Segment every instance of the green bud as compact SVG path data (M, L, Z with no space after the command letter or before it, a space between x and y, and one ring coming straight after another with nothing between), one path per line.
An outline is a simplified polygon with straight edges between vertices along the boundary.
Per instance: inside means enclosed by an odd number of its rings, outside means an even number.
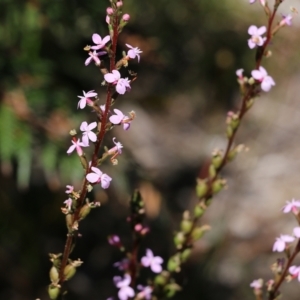
M203 225L203 226L195 228L192 233L191 236L194 242L198 240L203 236L206 231L210 230L210 226L206 225Z
M88 165L85 155L81 155L83 156L79 156L81 164L84 170L87 170L88 166Z
M64 278L66 281L73 277L74 276L76 272L76 268L73 265L69 264L65 267L64 272Z
M59 274L58 269L54 266L52 266L49 273L50 279L52 283L58 283L59 279Z
M181 249L182 248L182 244L185 242L186 238L183 232L178 232L174 237L174 244L175 244L177 249Z
M158 285L165 285L167 282L170 276L170 273L169 272L164 270L164 271L161 272L161 274L157 275L154 280L155 284Z
M73 230L72 228L73 222L73 215L71 214L67 214L66 217L66 224L69 231L70 232L74 231Z
M248 83L249 85L253 85L255 83L255 79L252 77L251 76L248 80Z
M216 175L216 170L213 164L212 163L209 167L209 174L210 178L214 178Z
M181 261L184 262L188 259L191 253L191 249L189 248L186 249L182 252L180 258L181 256Z
M197 218L201 217L203 215L205 211L205 209L198 204L198 205L195 206L194 211L194 216Z
M237 149L233 149L229 151L231 152L228 153L228 158L227 156L228 161L232 161L236 156L238 152L235 150Z
M208 188L207 184L205 180L197 179L196 192L196 194L198 198L202 198L207 192Z
M174 282L172 283L171 283L165 286L165 292L167 297L170 298L174 296L176 292L180 291L181 289L181 287L177 284Z
M219 168L221 164L223 159L219 152L218 152L214 155L213 155L212 159L212 163L217 170Z
M249 99L246 103L246 108L249 109L252 107L255 101L255 100L256 99L253 98Z
M58 295L59 296L60 291L60 287L58 284L57 286L49 285L48 290L48 292L50 299L54 300L57 299Z
M179 272L180 270L180 259L179 255L175 254L177 255L172 256L169 260L167 264L167 267L168 271L172 272L176 271L174 272Z
M182 220L180 226L183 233L187 233L191 230L192 226L192 222L189 220Z
M221 192L222 188L226 185L226 180L222 179L218 179L214 181L212 185L212 190L214 194L217 194L220 190Z
M83 262L79 259L80 260L73 261L66 266L64 270L64 279L67 280L68 280L75 275L76 271L76 268L80 266Z
M91 208L89 204L85 204L81 209L79 213L80 220L84 219L90 212L91 210Z
M226 129L226 134L229 139L232 137L233 133L233 128L230 126L232 125L228 125Z

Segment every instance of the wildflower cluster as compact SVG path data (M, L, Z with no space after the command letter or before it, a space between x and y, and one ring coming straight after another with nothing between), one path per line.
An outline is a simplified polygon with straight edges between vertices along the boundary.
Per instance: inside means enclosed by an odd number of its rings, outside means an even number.
M266 284L267 288L268 298L270 300L277 299L280 295L279 289L284 281L289 282L295 278L300 282L300 266L292 265L296 257L300 251L300 200L291 199L291 201L287 201L285 206L282 209L283 213L292 213L295 217L299 226L294 227L292 235L284 234L286 235L280 235L275 241L273 248L273 252L284 252L286 257L281 258L277 259L275 263L271 267L271 269L274 274L274 279L270 279ZM263 279L258 279L253 281L250 285L254 290L254 294L256 295L257 299L261 299L264 293L263 289L264 285ZM292 243L297 241L297 242L292 251Z
M74 239L79 236L79 224L90 212L92 208L100 206L100 202L90 202L86 195L91 192L94 186L99 184L104 189L109 188L113 178L102 171L99 167L108 157L113 165L118 165L117 157L122 153L123 145L113 137L110 149L105 147L103 153L99 156L106 133L116 126L121 125L125 131L129 129L135 117L134 111L129 112L127 117L121 110L115 108L111 113L111 108L115 103L118 96L130 91L132 82L135 78L134 76L122 77L121 71L127 67L130 60L136 59L140 61L141 50L126 43L127 53L123 52L123 57L116 62L116 47L119 34L130 19L130 15L122 13L123 1L111 0L111 7L107 8L107 15L106 20L108 27L109 34L102 38L97 32L92 35L93 46L87 45L84 49L89 54L84 63L88 68L93 63L100 71L103 77L103 84L106 88L106 100L103 104L95 90L83 91L83 95L78 96L79 100L77 105L78 109L90 108L96 118L94 122L89 123L84 119L79 127L80 133L74 129L70 130L71 144L66 151L69 155L76 151L85 173L81 188L77 190L71 185L67 185L66 190L67 197L61 210L66 218L66 223L68 231L64 252L57 254L50 254L51 267L50 276L51 283L48 290L51 299L56 299L61 294L62 284L74 276L76 269L83 263L80 259L72 261L69 256L74 246ZM129 297L134 295L133 291L128 286L131 280L130 275L125 275L124 279L116 278L115 283L120 289L120 299L126 299L125 294ZM158 266L150 260L148 252L148 262L152 269ZM144 292L143 288L140 293Z

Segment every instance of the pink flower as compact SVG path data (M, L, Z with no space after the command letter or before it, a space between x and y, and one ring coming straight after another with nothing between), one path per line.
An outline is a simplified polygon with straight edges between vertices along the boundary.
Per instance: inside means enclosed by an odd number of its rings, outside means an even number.
M109 83L114 83L112 84L116 85L116 90L119 94L123 94L132 87L130 87L130 82L127 77L126 79L121 78L120 72L116 70L112 70L112 73L108 73L104 75L105 80Z
M130 15L128 14L124 14L122 18L123 21L128 22L130 19Z
M283 213L288 213L292 211L294 214L298 214L299 213L299 209L298 209L300 206L300 200L291 199L293 200L289 201L286 201L286 205L282 208Z
M78 108L79 106L82 110L86 105L88 103L92 104L94 102L89 98L92 97L96 97L97 95L97 93L92 90L87 92L83 91L83 96L76 96L81 99L80 100L78 103Z
M113 266L118 268L121 271L126 271L129 267L129 259L127 258L122 259L120 262L118 262L114 263Z
M115 235L112 235L108 237L108 243L111 245L116 246L120 245L120 240L119 236Z
M96 50L103 48L110 39L110 36L108 35L106 36L102 39L100 35L96 33L95 32L92 36L92 38L93 42L97 45L91 47L91 49Z
M140 290L142 291L138 293L137 296L138 299L143 299L150 300L152 295L153 288L149 286L138 285L137 288L139 290Z
M244 69L238 69L236 72L236 74L239 79L243 79L243 75Z
M97 183L101 182L101 185L103 189L107 189L109 186L112 179L111 177L104 173L99 169L95 167L91 167L91 169L93 172L86 175L86 179L91 183Z
M135 294L135 293L132 287L129 286L131 281L131 276L127 274L125 274L123 279L119 276L115 276L113 279L116 286L117 287L120 289L118 293L118 296L120 300L126 300L129 298L133 297Z
M73 199L69 198L63 202L67 205L66 206L70 212L72 204L72 200Z
M141 258L141 262L144 267L150 267L153 272L155 273L159 273L162 271L162 267L161 264L163 263L163 259L162 258L158 256L154 256L152 251L151 249L147 249L146 252L146 256L145 256Z
M268 75L267 71L261 66L260 65L259 70L253 70L251 73L252 77L260 82L261 82L261 89L266 92L268 92L271 88L271 87L275 85L275 83L272 77Z
M140 56L139 54L143 52L137 47L132 47L131 45L127 44L125 45L129 48L131 49L129 51L128 49L127 56L130 57L132 59L134 59L136 56L138 59L138 63L140 60Z
M296 227L293 229L293 233L295 237L300 238L300 227Z
M256 279L258 280L254 280L250 285L250 287L254 288L255 289L261 289L263 285L263 280L261 279Z
M297 278L300 283L300 266L291 266L289 269L289 271L293 278L299 277Z
M263 26L259 28L258 29L255 25L251 25L248 30L248 34L252 35L250 39L248 39L248 45L250 49L253 49L256 45L261 46L263 45L265 39L260 36L266 32L266 28L267 27Z
M65 192L65 193L69 194L73 192L74 190L74 186L68 185L65 187L67 188Z
M278 251L276 252L281 252L285 250L286 246L286 243L290 243L294 241L296 239L292 236L288 235L280 235L280 237L278 238L276 238L276 240L273 246L273 252Z
M83 131L83 135L82 140L84 144L88 146L89 144L89 140L93 142L96 142L97 138L96 134L93 131L92 133L92 129L96 128L97 126L97 122L93 122L88 125L88 123L84 121L84 123L83 121L80 127L80 130Z
M68 154L70 154L76 149L78 155L81 156L83 155L83 151L82 151L81 147L87 147L87 145L82 142L80 142L80 139L76 140L73 139L72 142L73 146L72 144L67 151Z
M114 9L112 7L108 7L106 10L107 15L112 15L114 13ZM99 35L100 39L101 39L101 38Z
M290 14L286 16L282 14L282 20L280 22L280 26L282 26L286 25L290 26L292 25L292 21L291 23L293 17Z
M112 154L116 153L121 154L122 152L123 145L119 142L115 142L116 138L114 136L113 141L113 142L115 145L114 147L108 150L108 154Z
M120 110L116 109L114 109L114 111L115 115L112 115L109 119L112 124L116 125L123 124L123 128L124 130L128 130L130 127L130 125L131 119L123 114Z
M260 0L261 5L264 6L265 6L266 2L265 0ZM249 0L249 3L252 4L257 0Z
M101 62L99 58L97 57L105 54L107 53L105 51L101 51L97 53L96 51L91 52L91 51L88 53L90 57L86 59L85 63L86 67L92 60L94 60L96 65L99 66ZM91 48L93 48L92 46Z

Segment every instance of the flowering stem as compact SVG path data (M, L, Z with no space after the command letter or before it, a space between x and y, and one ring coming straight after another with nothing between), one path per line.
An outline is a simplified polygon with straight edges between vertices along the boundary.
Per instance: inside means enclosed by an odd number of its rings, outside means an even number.
M276 294L284 280L293 261L297 255L300 251L300 238L292 254L289 258L286 265L284 270L282 273L280 278L276 283L273 289L270 293L268 298L269 300L273 300L276 299L277 295Z
M108 117L108 115L112 100L112 84L108 84L107 89L107 94L105 108L101 121L101 127L97 139L92 157L92 162L90 167L86 169L85 175L91 171L91 167L96 167L98 160L98 153L105 136ZM69 257L73 247L74 243L73 244L74 238L78 235L75 233L68 233L61 262L59 274L59 282L61 285L65 281L64 270L68 262ZM79 199L77 201L77 205L75 211L73 215L71 227L79 222L80 216L80 211L83 206L85 202L87 192L88 182L85 176L84 179ZM118 21L116 16L116 20L114 20L113 32L113 36L111 50L112 48L112 54L110 57L110 71L114 69L115 65L115 55L117 43L118 35Z

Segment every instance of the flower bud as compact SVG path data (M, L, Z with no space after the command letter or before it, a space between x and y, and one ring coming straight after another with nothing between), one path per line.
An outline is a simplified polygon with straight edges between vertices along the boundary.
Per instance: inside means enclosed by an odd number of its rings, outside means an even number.
M73 261L66 266L64 270L64 279L67 280L68 280L75 275L76 271L76 268L80 266L83 262L79 259L80 260Z
M179 272L180 270L180 257L177 255L173 255L175 256L172 256L169 260L167 264L167 267L168 271L172 272L176 271L174 272Z
M212 155L213 155L212 158L212 163L217 170L219 168L221 164L223 159L221 151L214 151Z
M55 286L51 284L50 286L49 284L48 291L48 292L50 299L54 300L58 298L57 297L59 296L60 291L60 287L59 285L55 285Z
M191 249L189 248L185 249L181 254L180 257L182 262L185 262L189 257L191 253Z
M85 204L81 209L79 213L79 217L81 221L83 219L90 213L91 209L91 208L89 204Z
M192 226L192 221L188 220L182 220L180 226L183 233L187 233L191 230Z
M185 242L186 238L183 232L178 232L174 237L174 244L175 244L177 249L181 249L182 248L182 244Z
M168 274L170 273L166 271L162 271L162 273L156 276L154 280L154 281L156 285L160 285L164 286L166 284L170 274Z
M209 176L210 178L214 178L215 177L217 173L216 174L216 170L213 164L212 163L209 167Z
M230 126L232 125L228 125L226 129L226 134L229 139L232 137L233 133L234 132L232 127Z
M108 7L106 10L107 15L111 15L115 12L114 11L112 7Z
M197 218L201 217L203 215L205 211L205 209L198 204L198 205L195 206L194 211L194 216Z
M130 15L128 14L124 14L122 18L123 21L128 22L130 19Z
M59 274L58 269L54 266L52 266L49 273L50 279L52 283L58 283L59 279Z
M207 192L208 188L208 186L205 180L197 179L196 192L196 194L198 198L202 198Z
M216 194L221 191L226 184L226 180L222 179L218 179L214 181L212 185L212 188L213 194Z
M210 230L210 226L206 225L203 225L203 226L195 228L192 233L191 235L194 243L196 241L198 240L203 236L206 231Z

